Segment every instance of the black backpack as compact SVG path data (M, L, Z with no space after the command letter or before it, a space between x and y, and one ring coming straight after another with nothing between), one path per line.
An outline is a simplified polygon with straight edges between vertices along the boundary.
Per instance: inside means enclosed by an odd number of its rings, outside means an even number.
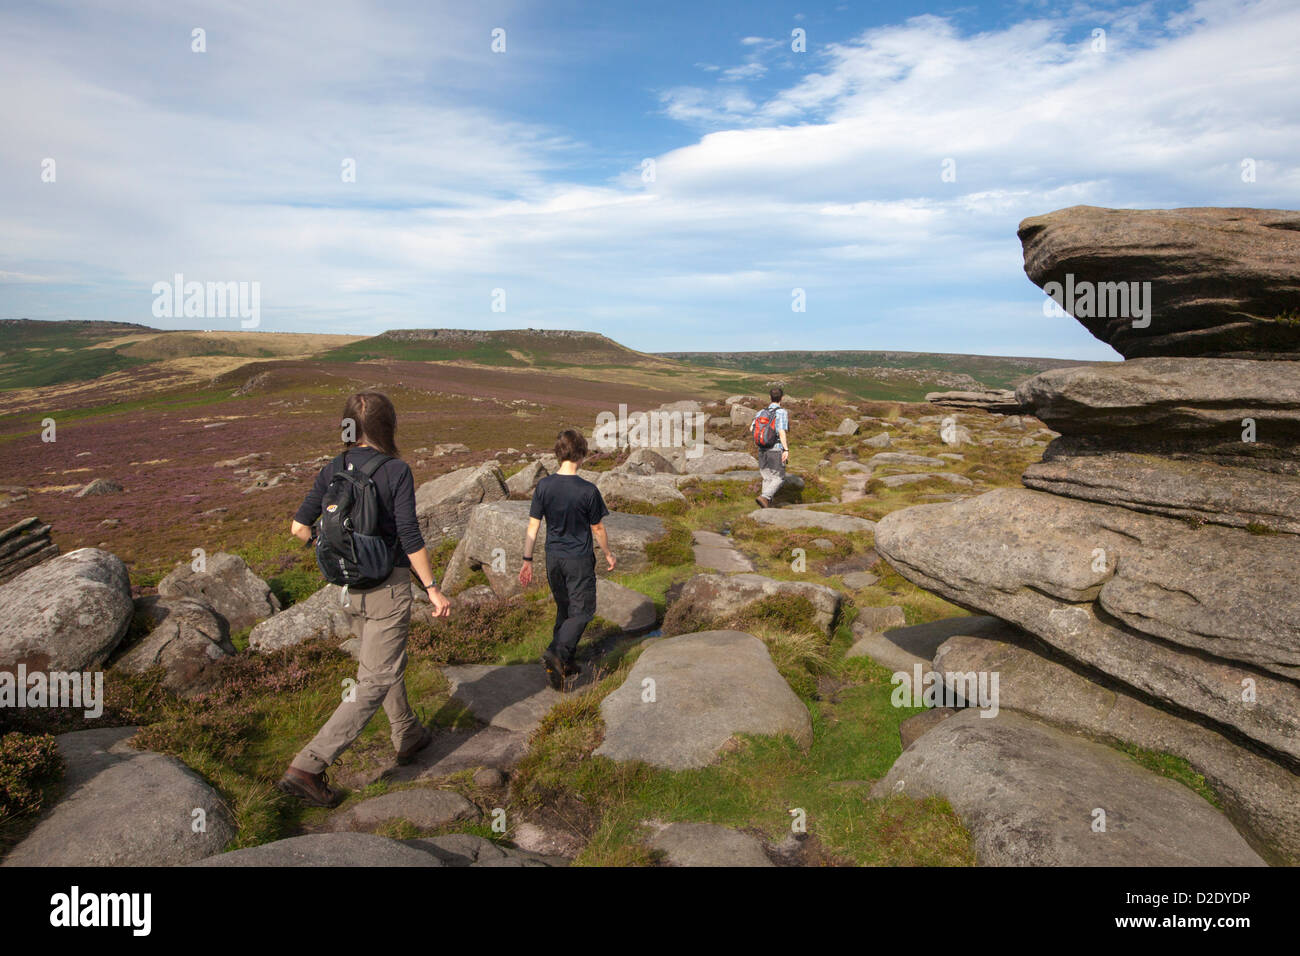
M337 585L364 590L378 586L389 577L395 566L395 546L377 534L380 513L378 489L373 479L373 473L392 457L378 452L354 471L348 464L345 450L338 468L330 480L321 502L321 513L316 523L315 553L320 570L327 581Z

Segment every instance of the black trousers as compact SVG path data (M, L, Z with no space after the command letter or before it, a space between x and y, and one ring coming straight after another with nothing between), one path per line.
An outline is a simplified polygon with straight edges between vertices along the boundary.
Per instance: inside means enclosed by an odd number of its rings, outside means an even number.
M547 557L547 570L548 582L557 607L557 612L552 641L548 649L565 663L572 662L579 641L587 625L596 614L596 589L595 556L594 551L591 555L579 557Z

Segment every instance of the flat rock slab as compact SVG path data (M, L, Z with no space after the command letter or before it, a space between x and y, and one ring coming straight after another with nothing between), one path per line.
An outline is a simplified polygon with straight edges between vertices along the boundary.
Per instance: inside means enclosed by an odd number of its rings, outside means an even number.
M32 831L3 861L2 866L169 866L189 863L221 852L237 833L232 816L218 793L189 768L171 756L131 749L126 743L137 727L87 730L61 735L55 739L66 766L63 795ZM193 811L200 808L206 816L206 832L193 832Z
M423 788L413 788L388 793L364 800L331 816L331 828L338 830L368 830L394 820L405 820L421 830L435 830L459 821L477 820L480 815L478 808L464 797L452 791Z
M685 867L770 867L775 866L764 852L761 843L754 837L721 825L702 823L671 823L659 830L649 841L651 848L663 852L667 865Z
M536 728L549 710L564 697L550 686L541 664L505 665L473 665L445 666L443 673L450 683L452 699L463 705L480 721L513 732L529 734Z
M1236 456L1245 464L1271 446L1293 453L1300 435L1300 377L1293 362L1195 358L1143 358L1123 362L1054 369L1036 375L1017 386L1018 398L1046 425L1065 436L1095 436L1107 447L1135 441L1134 451L1164 451L1171 447ZM1251 417L1257 424L1256 442L1242 442L1242 419Z
M373 834L340 832L304 835L210 857L193 865L220 867L436 867L444 864L434 854L407 845L402 842Z
M695 564L699 567L724 573L751 572L755 570L752 561L737 550L732 539L720 533L696 530L693 534L693 548Z
M601 710L606 727L605 739L595 753L618 761L635 760L674 770L705 766L715 761L725 743L736 734L789 735L804 749L811 743L812 733L808 710L777 671L762 640L737 631L707 631L657 640L644 651L633 666L624 684L602 701ZM651 685L654 691L652 701L646 691Z
M885 487L892 488L902 487L929 481L942 481L962 487L969 487L974 485L972 480L961 475L942 473L915 473L907 474L886 475L878 479Z
M436 780L453 773L485 767L506 771L517 765L527 751L528 734L491 725L471 730L446 731L436 734L434 741L408 765L393 767L373 774L361 783L368 783L380 778L400 782Z
M788 529L813 528L842 533L870 532L874 529L875 523L867 519L802 508L760 508L749 513L748 517L760 524L768 526Z
M1109 454L1058 457L1030 465L1021 478L1027 487L1069 497L1122 506L1135 510L1239 527L1255 524L1277 531L1300 535L1300 476L1273 473L1251 468L1117 452Z
M972 835L978 861L987 866L1255 866L1266 865L1222 814L1187 787L1146 770L1123 753L1004 710L991 720L967 709L932 728L907 749L871 793L876 797L902 792L916 797L938 795L947 799ZM1105 812L1106 832L1092 831L1097 808Z

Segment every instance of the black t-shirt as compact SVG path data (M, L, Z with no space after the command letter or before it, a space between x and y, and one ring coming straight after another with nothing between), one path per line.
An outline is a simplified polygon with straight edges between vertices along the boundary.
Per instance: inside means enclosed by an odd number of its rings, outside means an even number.
M415 493L413 477L409 465L400 459L393 458L381 465L372 476L378 492L380 514L378 532L386 541L400 544L395 561L396 567L410 567L408 554L423 549L425 545L415 512ZM343 467L344 455L340 455L324 466L294 517L299 523L311 526L321 514L321 501L333 475ZM345 451L347 463L355 470L379 452L371 447L356 446Z
M596 485L576 475L551 474L541 479L533 495L530 511L531 518L545 519L546 525L545 549L547 558L578 557L595 555L591 526L600 523L609 512Z

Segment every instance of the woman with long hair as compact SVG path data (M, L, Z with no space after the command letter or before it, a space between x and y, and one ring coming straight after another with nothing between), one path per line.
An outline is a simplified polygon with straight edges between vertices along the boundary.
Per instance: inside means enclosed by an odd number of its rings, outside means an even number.
M413 599L410 576L415 575L428 594L435 616L448 616L451 602L438 590L416 515L414 480L409 466L400 459L395 439L396 411L390 399L376 391L355 393L346 402L343 413L345 450L322 469L291 523L291 534L308 544L313 540L312 526L321 514L323 499L335 474L343 470L356 472L377 455L390 455L371 474L379 501L375 534L393 549L393 571L379 586L358 590L346 587L342 595L359 626L360 642L357 684L310 743L297 755L277 785L279 789L313 806L335 806L342 795L329 786L325 771L357 738L381 705L388 718L398 763L407 763L432 740L431 732L420 724L405 694L404 675L407 663L407 643Z

